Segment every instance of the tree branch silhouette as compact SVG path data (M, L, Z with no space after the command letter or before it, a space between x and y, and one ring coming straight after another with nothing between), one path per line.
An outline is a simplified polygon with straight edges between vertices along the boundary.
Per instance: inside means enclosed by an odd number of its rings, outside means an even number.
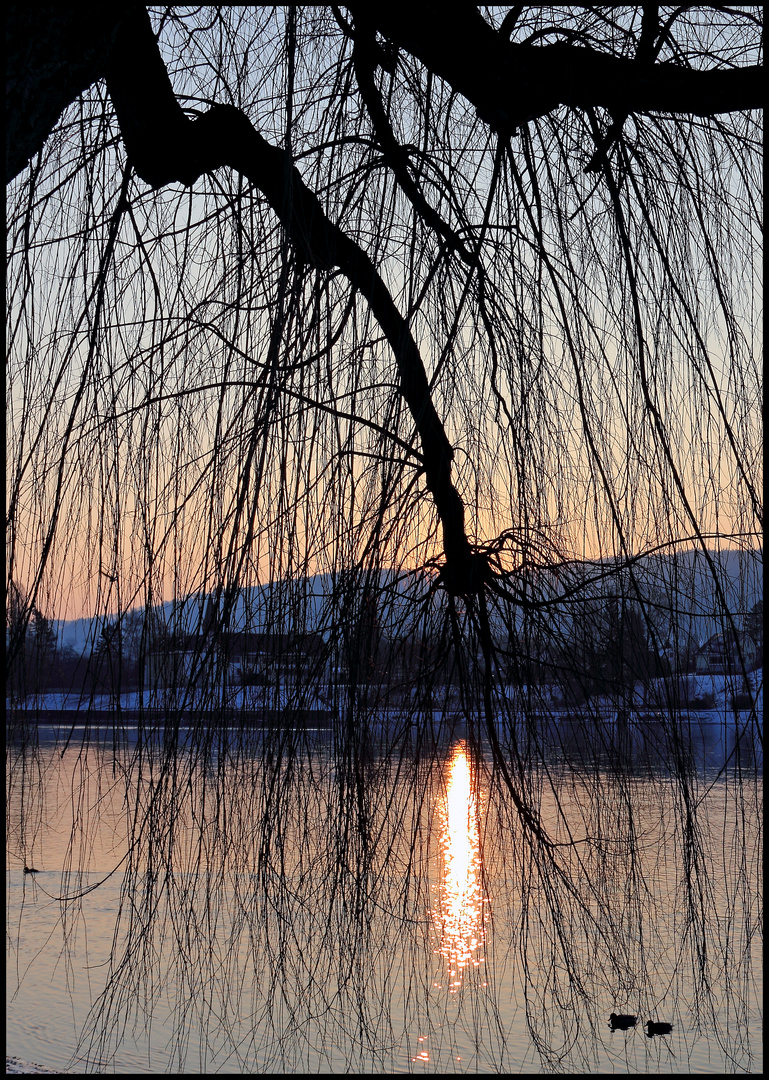
M672 63L648 64L646 45L640 57L627 58L611 56L592 48L560 42L546 46L509 42L486 21L477 8L469 4L454 5L449 19L439 4L377 4L351 4L354 17L364 19L390 40L412 54L476 106L479 116L502 134L509 134L522 124L546 115L561 106L584 108L603 106L619 112L659 112L709 116L731 111L762 107L763 68L757 65L734 69L691 70Z
M443 529L447 587L458 593L478 590L485 575L484 564L472 552L464 528L465 510L450 475L453 451L432 401L423 362L406 320L400 314L378 271L364 250L328 218L314 193L310 191L285 151L265 141L241 110L229 105L216 105L194 121L186 117L176 99L156 43L146 11L141 8L125 19L119 31L107 71L107 82L130 158L138 176L154 188L177 181L190 186L201 175L226 165L238 170L265 196L308 265L326 271L338 266L370 305L397 359L401 391L421 438L426 483L433 496Z

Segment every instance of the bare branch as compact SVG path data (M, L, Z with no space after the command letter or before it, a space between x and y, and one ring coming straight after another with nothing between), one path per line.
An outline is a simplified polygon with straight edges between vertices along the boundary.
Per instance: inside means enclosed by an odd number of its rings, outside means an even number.
M412 54L476 106L479 116L501 134L510 133L522 124L547 114L562 105L583 108L601 106L628 113L681 113L699 116L763 107L763 68L756 66L727 70L696 71L670 63L652 65L561 42L546 46L508 42L484 20L476 8L469 5L454 6L448 19L440 6L427 4L411 7L407 19L397 4L364 5L366 14L378 31ZM364 6L350 5L356 14Z
M459 593L481 587L481 565L471 553L464 526L464 507L449 474L453 451L431 399L424 365L413 337L376 268L362 248L329 220L315 195L307 187L286 152L268 143L255 129L244 113L230 105L216 105L195 121L186 118L175 97L145 11L126 20L118 37L106 78L131 160L140 177L156 188L175 181L190 185L202 174L226 165L236 169L264 194L308 264L324 271L339 265L353 286L366 297L396 357L400 378L400 388L421 437L427 485L433 495L442 524L447 565L446 586Z

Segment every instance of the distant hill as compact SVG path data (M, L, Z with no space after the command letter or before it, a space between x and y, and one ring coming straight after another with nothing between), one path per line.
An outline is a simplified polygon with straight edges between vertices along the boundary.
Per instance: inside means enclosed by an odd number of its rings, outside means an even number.
M230 601L226 627L234 633L245 629L262 633L314 632L327 636L337 621L349 616L351 604L355 605L353 583L349 577L321 574L292 580L276 581L243 589ZM681 614L678 623L694 639L702 642L723 628L717 592L708 560L701 551L688 550L672 555L664 554L645 556L633 568L642 595L655 603L675 594ZM369 581L382 631L393 636L407 633L417 613L430 609L430 580L426 575L385 570ZM749 552L733 549L711 554L721 589L738 627L757 601L763 598L763 552ZM227 598L220 597L217 605L210 594L193 594L176 603L167 601L155 609L158 619L173 633L190 634L198 632L217 609L222 617L227 607ZM81 653L90 653L104 623L103 617L62 621L56 624L59 643ZM583 564L576 569L594 574L597 564ZM139 621L143 615L139 608L132 614Z
M344 617L354 600L355 589L351 578L328 574L321 574L290 580L277 581L241 589L234 598L220 597L217 602L211 594L193 594L177 602L167 601L155 609L158 618L169 631L181 635L199 633L214 613L218 613L220 623L232 632L247 631L262 633L313 632L326 636L335 622ZM377 617L388 632L396 633L412 615L415 603L420 606L427 598L430 582L425 575L382 571L378 576L368 580L372 595L376 596ZM105 621L102 617L62 621L56 624L59 643L80 653L91 651ZM137 609L130 615L142 616L142 609Z
M703 551L690 550L677 553L675 559L668 555L653 555L639 561L638 570L639 578L648 591L649 599L654 600L657 593L663 596L675 595L681 611L687 613L690 635L701 644L723 628L722 610L711 564ZM730 550L708 553L715 567L717 580L726 602L727 607L739 628L756 602L763 599L763 551L748 552L737 549Z

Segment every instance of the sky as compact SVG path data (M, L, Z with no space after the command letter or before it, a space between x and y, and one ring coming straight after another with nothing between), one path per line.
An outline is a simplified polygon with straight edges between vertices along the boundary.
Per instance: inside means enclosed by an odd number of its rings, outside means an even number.
M413 172L435 211L479 243L484 278L444 255L376 153L366 113L338 92L339 73L350 68L338 28L309 9L299 20L290 139L298 169L332 216L372 254L415 335L455 454L453 469L472 542L489 543L506 534L508 566L526 549L545 557L595 558L696 541L695 530L726 545L758 543L748 482L761 489L760 312L752 216L760 153L745 153L753 132L740 119L695 129L644 117L628 120L626 142L637 172L620 175L622 212L636 258L625 262L609 192L583 171L586 118L563 110L528 127L504 153L468 104L401 56L395 75L379 72L397 138L410 149ZM39 606L62 618L129 608L234 581L246 586L297 573L321 573L369 559L413 568L440 557L440 528L417 463L413 421L399 396L393 355L363 301L340 276L318 274L297 264L272 211L230 170L155 192L134 180L107 271L102 272L123 162L104 125L104 88L98 85L64 116L47 150L32 199L32 233L24 233L29 178L22 176L9 188L9 361L7 371L7 492L15 507L11 540L13 580L34 589L42 554L48 563L37 585ZM261 9L233 19L230 49L219 52L216 25L194 13L166 21L160 42L177 95L191 107L230 96L272 142L286 141L288 72L281 14ZM104 146L94 157L79 161L81 124L86 143ZM640 322L633 315L633 287L641 297Z

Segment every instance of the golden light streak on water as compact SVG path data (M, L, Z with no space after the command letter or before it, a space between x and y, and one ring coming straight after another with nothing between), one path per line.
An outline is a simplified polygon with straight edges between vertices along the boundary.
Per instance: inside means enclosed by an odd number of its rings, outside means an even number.
M476 780L465 746L459 743L450 762L445 802L441 816L443 872L439 888L439 907L432 913L440 941L437 951L447 960L447 989L454 994L461 986L465 969L483 963L480 953L485 939L485 902L482 893L480 843Z

